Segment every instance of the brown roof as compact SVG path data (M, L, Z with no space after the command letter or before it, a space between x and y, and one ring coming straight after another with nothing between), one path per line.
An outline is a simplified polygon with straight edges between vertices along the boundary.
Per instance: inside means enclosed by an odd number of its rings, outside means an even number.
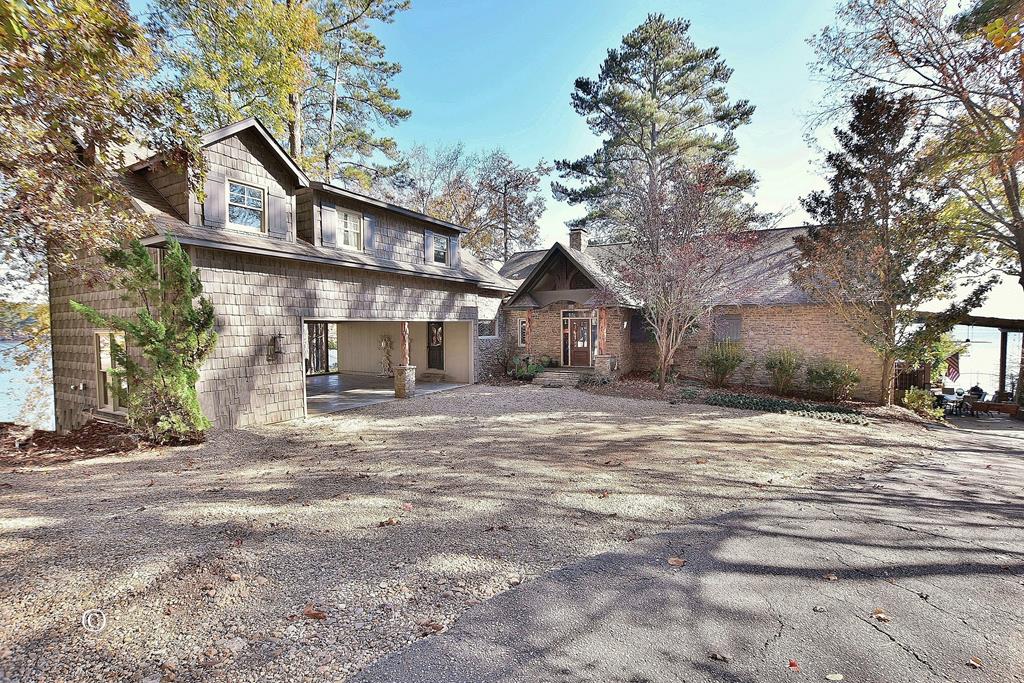
M139 172L128 172L126 176L126 185L135 207L152 219L158 234L144 240L147 245L158 244L170 235L181 243L224 250L355 268L373 270L473 284L479 287L509 293L515 289L515 285L499 275L467 251L463 250L459 269L394 261L359 252L316 246L301 240L292 242L261 235L221 228L188 225Z
M796 252L795 237L806 233L807 226L756 230L751 232L756 236L756 242L750 251L742 256L729 273L728 295L720 301L720 305L776 305L809 303L811 299L789 278ZM520 252L512 256L500 269L499 273L520 286L531 276L542 261L556 246L569 254L595 282L604 282L614 293L616 289L614 277L608 273L623 256L625 243L589 245L583 253L559 243L549 249Z

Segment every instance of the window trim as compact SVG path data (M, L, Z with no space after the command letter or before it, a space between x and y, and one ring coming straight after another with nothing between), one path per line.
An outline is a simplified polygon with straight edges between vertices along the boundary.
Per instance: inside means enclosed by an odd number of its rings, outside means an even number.
M336 221L335 230L336 234L335 238L337 247L355 251L365 251L365 242L364 215L345 209L335 206ZM352 217L358 225L358 229L356 233L358 236L358 245L356 246L346 244L345 239L346 231L345 227L346 223L346 217Z
M712 333L712 342L716 343L723 342L737 343L743 341L743 329L742 314L738 313L725 313L718 316L714 319ZM736 334L735 338L731 338L722 333L727 321L731 322L733 319L736 323Z
M126 347L125 334L121 332L107 329L93 330L93 347L95 355L96 401L96 409L100 411L117 414L127 414L127 406L122 406L115 391L109 387L105 377L115 366L113 355L112 341L108 339L110 345L110 369L102 370L100 341L103 336L109 337L119 337L119 343ZM110 403L101 402L101 397L108 392Z
M224 215L225 227L236 230L257 234L263 234L267 233L267 208L268 193L266 188L249 182L234 178L229 177L225 178L224 187L225 196ZM230 209L232 205L239 206L244 206L231 202L231 187L232 183L245 187L260 190L262 198L262 208L260 209L261 223L259 229L231 222L230 217ZM251 209L253 207L244 207Z
M433 252L432 265L442 265L446 266L450 265L451 260L452 240L450 236L437 233L433 233ZM446 247L444 251L445 257L444 261L437 260L438 248L438 241L442 239Z
M498 332L497 319L492 319L488 320L486 319L482 320L478 319L477 321L478 329L478 339L492 339L498 337ZM492 334L484 335L479 333L479 329L481 324L489 324L494 326L494 333Z
M526 338L527 332L527 318L518 318L517 335L516 339L518 348L525 348L527 340Z

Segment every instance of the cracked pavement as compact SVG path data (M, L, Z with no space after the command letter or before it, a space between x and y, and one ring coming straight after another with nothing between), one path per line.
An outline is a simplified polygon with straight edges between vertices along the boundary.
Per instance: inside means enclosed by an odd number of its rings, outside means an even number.
M896 683L930 681L1024 681L1024 423L962 420L962 429L935 428L932 454L883 473L830 489L793 488L790 496L764 506L711 518L635 542L532 581L470 610L451 628L371 666L357 680L365 682L601 682L842 680ZM669 566L669 557L685 558L685 567Z

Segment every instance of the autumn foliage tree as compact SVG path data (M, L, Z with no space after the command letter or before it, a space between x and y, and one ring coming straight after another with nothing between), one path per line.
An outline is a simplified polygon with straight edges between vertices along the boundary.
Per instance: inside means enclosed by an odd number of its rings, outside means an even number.
M958 274L971 271L972 255L950 237L951 226L942 219L948 200L944 189L933 184L929 162L923 152L926 123L913 96L891 96L875 87L851 98L852 117L847 127L834 130L839 148L826 156L828 189L812 193L801 201L807 213L820 224L810 228L806 237L798 238L799 262L792 279L815 300L828 306L877 353L881 366L879 393L884 403L891 403L895 360L917 361L954 324L981 301L992 283L981 282L966 298L949 306L943 313L921 319L922 306L949 293Z
M152 85L157 65L142 28L134 21L125 3L114 0L33 0L6 5L7 14L0 30L0 170L0 250L14 288L22 289L44 282L47 272L59 277L80 268L82 253L97 253L145 230L143 220L129 204L121 170L139 144L199 173L202 167L195 127L174 91Z

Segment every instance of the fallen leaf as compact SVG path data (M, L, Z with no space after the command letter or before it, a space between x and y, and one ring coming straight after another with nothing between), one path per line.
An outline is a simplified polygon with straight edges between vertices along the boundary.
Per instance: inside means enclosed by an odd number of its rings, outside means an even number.
M327 616L325 612L315 607L311 604L307 604L303 611L303 615L310 619L319 620L325 620Z
M598 495L598 498L602 499L606 498L610 495L610 491L604 491Z
M445 626L432 619L427 619L425 620L421 620L418 624L423 631L424 635L429 635L433 633L438 633L444 630Z
M885 623L891 622L891 617L888 616L883 609L879 608L875 608L872 613L872 617L878 621Z
M400 524L400 520L394 517L390 517L378 523L378 527L394 526Z
M154 485L155 481L152 477L146 485L146 487L151 487Z
M969 667L975 669L979 669L983 666L982 662L979 658L975 657L971 657L966 664Z
M682 558L676 557L670 557L667 561L669 565L677 567L681 567L686 564L686 560Z
M793 671L800 672L800 667L798 663L795 659L790 659L788 663L788 668Z
M705 458L696 458L695 460L695 464L707 464L708 460Z
M412 511L413 507L413 504L408 502L404 502L401 506L403 510L407 512Z
M712 652L709 654L709 658L716 661L726 662L727 663L732 661L732 657L718 652Z
M839 577L835 574L834 573L830 573L829 574L825 574L822 578L827 581L834 581L838 580Z
M825 676L826 680L831 681L844 681L844 675L837 673L833 673Z

